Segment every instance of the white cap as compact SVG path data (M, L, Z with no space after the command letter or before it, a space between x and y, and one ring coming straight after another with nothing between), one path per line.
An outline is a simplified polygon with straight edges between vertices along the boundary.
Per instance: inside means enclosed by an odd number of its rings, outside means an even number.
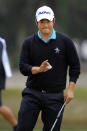
M46 6L44 6L40 7L39 9L37 9L36 13L36 17L37 21L39 21L43 19L49 19L47 20L52 21L54 17L54 13L52 9L50 7Z

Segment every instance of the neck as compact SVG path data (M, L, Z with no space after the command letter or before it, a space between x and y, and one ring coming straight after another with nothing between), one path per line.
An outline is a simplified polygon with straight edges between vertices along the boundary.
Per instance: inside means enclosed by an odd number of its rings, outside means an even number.
M40 32L41 37L45 40L43 41L46 41L51 37L52 33L48 34L44 34Z

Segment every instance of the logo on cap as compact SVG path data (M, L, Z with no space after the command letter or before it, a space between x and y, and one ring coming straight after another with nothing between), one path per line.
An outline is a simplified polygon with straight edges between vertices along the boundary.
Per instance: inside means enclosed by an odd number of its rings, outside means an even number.
M38 15L43 14L50 14L48 15L52 14L50 12L42 11L43 12L39 12Z

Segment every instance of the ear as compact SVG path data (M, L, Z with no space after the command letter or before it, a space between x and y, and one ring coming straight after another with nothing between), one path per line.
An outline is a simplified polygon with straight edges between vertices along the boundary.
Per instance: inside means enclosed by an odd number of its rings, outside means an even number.
M54 25L56 21L56 18L54 18L53 21Z
M36 19L35 20L35 24L38 25L38 23Z

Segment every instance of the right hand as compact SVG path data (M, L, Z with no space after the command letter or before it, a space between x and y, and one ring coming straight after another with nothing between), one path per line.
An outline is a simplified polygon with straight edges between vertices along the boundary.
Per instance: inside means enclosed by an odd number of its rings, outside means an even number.
M34 67L36 66L32 67L32 71L31 69L32 73L33 74L37 74L41 72L45 72L49 70L49 69L46 67L50 65L48 61L49 60L44 60L46 61L43 61L41 65L39 66L41 67Z
M43 61L39 68L39 72L44 72L48 71L47 65L48 67L50 65L48 61L49 60L44 60L46 61Z

